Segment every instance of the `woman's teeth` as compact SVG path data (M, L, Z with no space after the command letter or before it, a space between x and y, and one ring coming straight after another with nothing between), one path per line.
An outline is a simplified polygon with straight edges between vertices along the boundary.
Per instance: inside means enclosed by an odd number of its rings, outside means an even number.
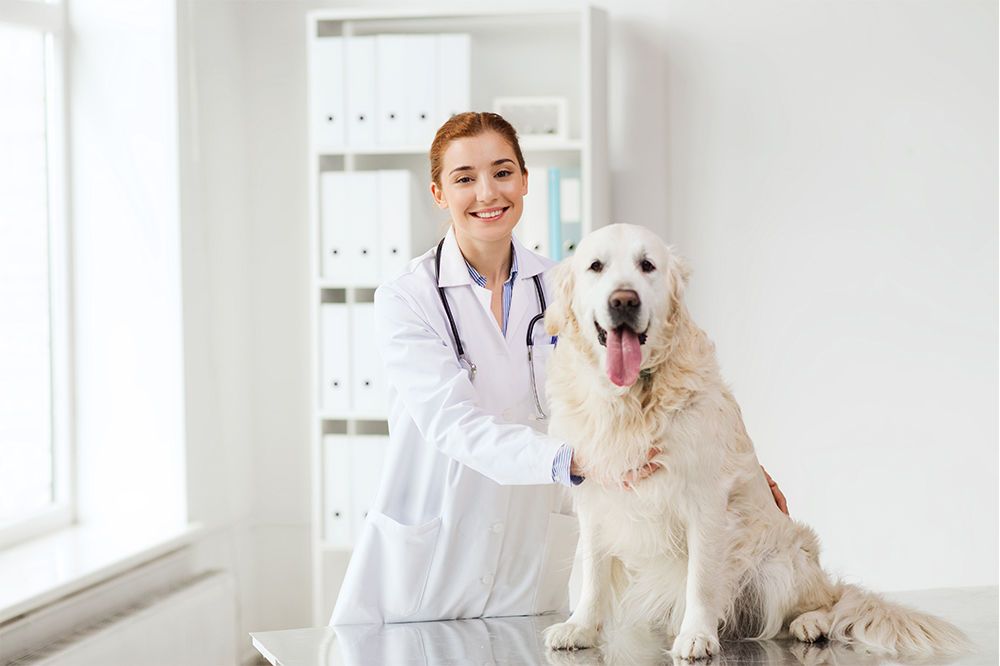
M490 212L476 212L471 214L477 218L484 219L492 219L498 217L503 214L507 209L505 208Z

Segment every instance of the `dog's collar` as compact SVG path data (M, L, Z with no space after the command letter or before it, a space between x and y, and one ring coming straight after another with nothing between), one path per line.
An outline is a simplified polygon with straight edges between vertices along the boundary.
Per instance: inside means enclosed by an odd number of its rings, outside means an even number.
M647 378L651 377L652 373L652 369L648 368L646 369L642 369L639 374L639 378Z

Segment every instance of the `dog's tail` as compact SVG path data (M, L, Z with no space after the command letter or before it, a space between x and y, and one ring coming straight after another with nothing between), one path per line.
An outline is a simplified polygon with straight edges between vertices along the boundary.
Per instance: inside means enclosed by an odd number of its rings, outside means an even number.
M839 600L834 605L829 616L830 627L827 636L831 639L863 644L876 652L893 656L956 655L972 651L975 647L965 634L955 626L939 618L887 600L883 596L854 585L841 584Z

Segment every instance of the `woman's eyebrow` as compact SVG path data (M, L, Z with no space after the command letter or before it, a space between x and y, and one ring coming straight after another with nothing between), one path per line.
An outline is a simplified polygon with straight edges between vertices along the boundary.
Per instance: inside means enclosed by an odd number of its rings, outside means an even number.
M502 158L493 162L491 166L496 166L507 163L513 164L515 162L509 158ZM453 174L457 172L464 171L471 171L475 169L471 166L460 166L452 170L448 174Z

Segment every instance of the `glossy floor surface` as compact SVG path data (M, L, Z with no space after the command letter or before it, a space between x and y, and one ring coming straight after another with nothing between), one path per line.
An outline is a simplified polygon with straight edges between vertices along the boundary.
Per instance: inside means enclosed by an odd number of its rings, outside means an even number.
M252 633L253 644L274 666L355 666L464 665L468 664L515 665L659 666L673 663L660 637L638 636L618 640L604 650L548 651L540 635L548 625L566 620L565 614L531 617L495 618L405 624L328 627ZM948 620L963 630L976 645L977 651L957 658L904 661L881 658L834 643L808 645L790 640L724 642L722 653L712 660L694 664L828 666L911 664L1000 665L998 650L998 587L902 592L885 596Z

